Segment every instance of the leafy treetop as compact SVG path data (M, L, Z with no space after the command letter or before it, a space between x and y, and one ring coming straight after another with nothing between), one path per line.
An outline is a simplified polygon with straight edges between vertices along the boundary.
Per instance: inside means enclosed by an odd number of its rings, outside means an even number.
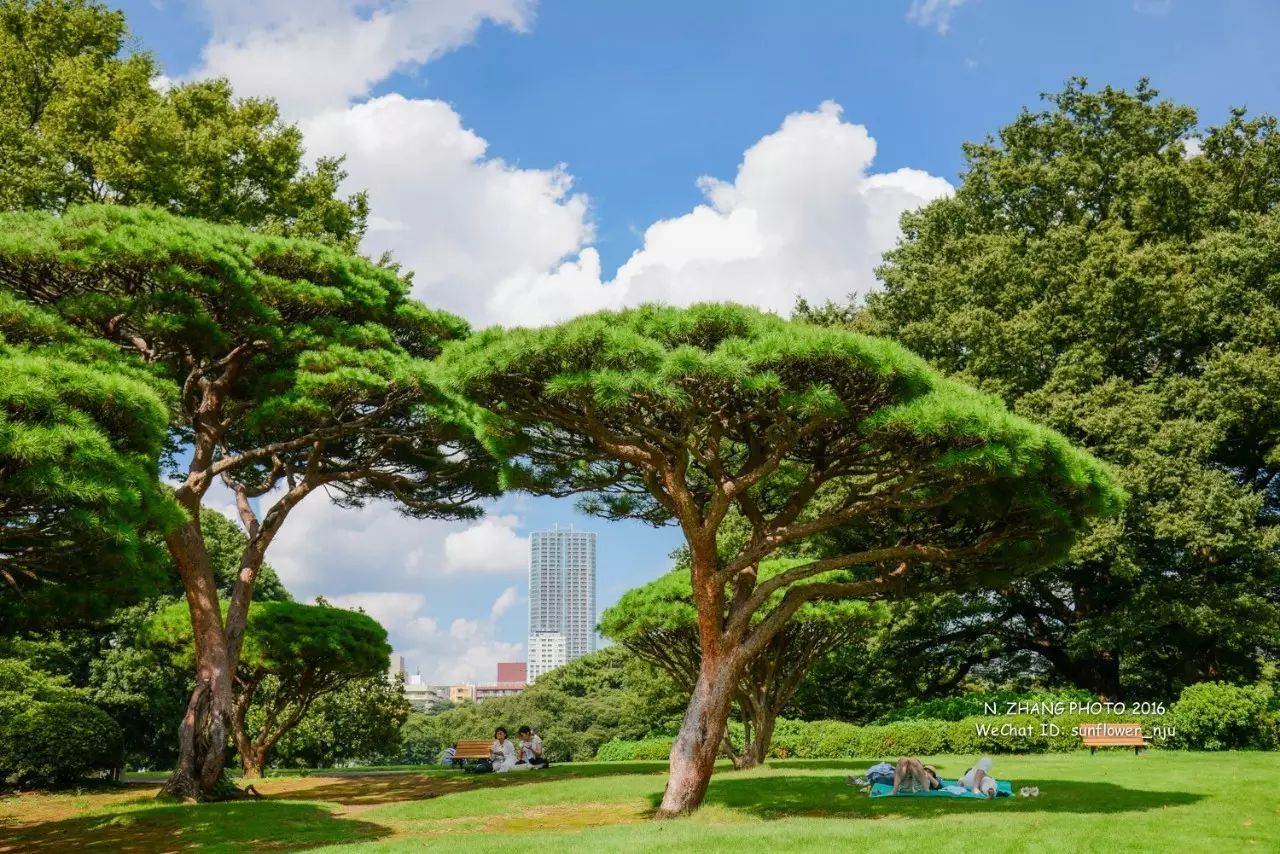
M363 193L340 199L336 192L344 176L340 158L321 157L312 170L303 167L304 146L299 128L283 123L273 100L234 98L228 82L220 79L155 85L162 73L151 54L126 50L133 40L123 14L93 0L0 0L0 208L60 211L77 204L98 203L157 206L187 216L248 226L268 232L321 239L354 249L365 229L369 204Z
M678 567L653 581L625 592L616 603L602 613L598 629L604 636L620 642L648 633L672 634L692 631L696 637L697 609L693 599L690 575L687 567ZM791 624L840 625L856 622L867 623L873 621L882 609L874 604L858 600L842 600L830 602L808 602L792 616ZM798 558L779 558L763 562L758 569L758 580L769 580L784 571L803 564L806 560ZM823 580L820 576L802 583L812 583ZM775 602L781 598L781 593L774 593Z
M1280 131L1276 118L1234 110L1221 124L1200 128L1195 110L1162 98L1144 81L1129 91L1073 80L1040 110L1026 110L993 138L966 146L967 168L956 194L903 216L904 239L879 271L885 287L870 296L852 322L858 330L895 337L948 373L1005 398L1020 413L1055 428L1113 464L1132 499L1122 517L1091 526L1069 561L1034 585L1008 590L973 629L980 635L996 632L1018 648L1049 657L1059 674L1110 697L1121 691L1121 650L1131 689L1163 697L1196 679L1257 678L1259 650L1280 655L1280 373Z
M395 500L404 512L419 516L470 517L478 513L473 500L493 490L482 454L464 452L471 434L464 413L432 388L426 368L444 341L467 334L466 323L451 315L431 310L408 298L408 285L392 271L328 245L184 219L156 210L95 206L72 209L60 216L32 212L0 215L0 283L80 329L107 340L141 360L168 382L175 400L171 437L192 448L185 481L175 489L175 498L192 514L216 478L230 486L249 541L232 597L231 652L237 653L243 616L265 549L291 509L308 494L323 487L342 505L357 505L376 496ZM277 497L260 519L251 499L276 491Z
M171 524L180 516L158 481L158 462L168 428L164 389L137 360L120 354L113 346L84 335L52 314L0 290L0 480L5 485L0 500L0 627L13 629L39 614L64 622L99 615L111 606L158 590L163 581L163 559L155 543L143 536L146 529Z
M308 682L364 677L385 671L390 651L386 630L373 618L361 612L327 606L278 601L255 603L250 607L248 625L240 665L242 678L255 680L267 675ZM189 671L194 665L194 652L190 613L185 604L178 602L159 612L141 627L138 641L141 646L167 651L179 666Z
M779 589L826 572L908 561L937 566L967 559L974 567L998 562L1031 566L1062 553L1083 517L1114 512L1123 498L1105 465L1070 446L1060 435L1008 413L997 400L940 376L922 360L890 341L793 322L737 305L701 305L686 309L653 307L589 315L546 329L487 330L447 349L438 366L444 384L488 410L481 431L494 453L516 461L507 469L510 483L554 493L588 493L588 507L604 515L680 525L693 554L693 583L718 613L727 584L736 590L730 625L741 631ZM806 562L755 583L754 567L778 547L852 527L865 544L834 558ZM884 577L808 585L789 592L779 622L810 598L881 593L902 579ZM752 530L733 555L718 556L716 532L735 506ZM903 543L872 542L890 516L915 513L918 535ZM963 527L965 546L953 537Z

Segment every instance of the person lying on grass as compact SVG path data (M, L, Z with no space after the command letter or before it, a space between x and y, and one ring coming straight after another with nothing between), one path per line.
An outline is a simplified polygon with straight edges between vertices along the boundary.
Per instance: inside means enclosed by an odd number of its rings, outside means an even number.
M909 793L942 789L942 784L937 772L932 766L922 764L918 758L912 757L904 757L899 759L895 767L892 794L897 795L900 791Z
M998 782L990 773L992 766L992 759L983 755L974 766L968 769L959 781L959 785L966 790L985 795L989 798L995 798L998 788Z

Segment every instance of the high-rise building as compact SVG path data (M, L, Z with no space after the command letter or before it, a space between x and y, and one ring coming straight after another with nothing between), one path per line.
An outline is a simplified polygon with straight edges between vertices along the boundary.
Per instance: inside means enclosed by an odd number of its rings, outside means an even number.
M596 534L557 528L551 531L531 533L530 542L529 579L530 614L528 675L531 682L547 670L590 653L595 650L596 576ZM564 646L562 655L555 654L561 642ZM554 661L549 667L539 658ZM563 641L556 641L551 635L559 635ZM535 645L540 655L535 658Z
M388 679L394 681L396 677L403 677L405 674L405 658L400 654L392 652L389 657Z

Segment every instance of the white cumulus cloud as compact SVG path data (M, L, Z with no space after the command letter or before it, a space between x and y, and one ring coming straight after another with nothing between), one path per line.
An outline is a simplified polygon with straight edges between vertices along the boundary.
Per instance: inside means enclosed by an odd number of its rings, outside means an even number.
M459 572L505 574L521 574L527 570L528 539L517 534L515 530L520 520L513 515L488 516L465 530L449 533L444 539L445 569L449 572Z
M524 644L501 641L496 638L493 618L487 620L453 619L445 629L436 618L424 612L427 599L420 593L405 592L367 591L331 597L330 603L339 607L362 609L387 628L394 651L404 656L410 673L420 673L428 684L458 684L470 682L493 682L496 678L496 664L501 661L524 661ZM514 588L508 588L494 605L495 610L508 592L514 593Z
M490 618L495 620L506 614L519 600L519 593L516 587L512 586L506 588L493 603L490 613Z
M203 0L212 35L202 51L202 65L192 77L225 76L232 82L238 94L275 97L287 116L300 116L343 105L364 95L379 82L398 71L418 66L469 42L485 21L524 30L532 18L532 0Z
M549 323L585 311L654 301L682 305L703 301L736 301L786 313L799 295L819 302L869 290L874 284L874 267L899 236L899 215L951 192L950 183L917 169L871 172L877 145L864 126L843 120L841 106L828 100L815 111L788 115L779 129L748 148L732 182L705 176L698 182L706 201L684 215L654 223L644 233L644 245L621 266L611 281L602 279L598 253L589 246L576 257L534 277L512 276L502 281L485 303L485 317L511 326Z
M377 592L364 592L335 596L328 599L330 604L337 607L362 610L388 629L396 628L407 624L416 619L425 602L425 597L419 593L393 592L379 591Z
M483 320L496 283L509 280L528 282L585 246L593 236L586 197L572 192L572 179L562 165L543 169L516 167L497 158L486 157L487 142L463 124L460 116L444 101L406 98L392 93L349 108L322 112L301 122L309 152L314 156L346 154L347 188L369 190L373 215L363 249L374 257L388 250L414 274L414 295L435 307L448 309L474 320Z

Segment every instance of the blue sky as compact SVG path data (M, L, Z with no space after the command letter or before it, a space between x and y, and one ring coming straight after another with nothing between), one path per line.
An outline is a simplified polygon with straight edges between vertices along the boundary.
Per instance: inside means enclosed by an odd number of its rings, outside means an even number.
M579 311L649 300L740 299L784 311L798 294L820 299L873 288L873 262L893 241L897 214L946 192L962 169L961 142L989 135L1072 75L1124 87L1146 75L1166 96L1198 108L1203 122L1216 123L1236 104L1257 112L1280 112L1280 65L1272 57L1280 6L1274 3L1098 0L1054 4L992 0L741 2L454 0L411 2L324 0L132 0L122 5L142 46L154 52L174 80L224 73L243 94L274 96L305 132L313 154L348 152L353 187L369 188L375 221L366 249L391 249L414 270L417 296L461 313L478 325L549 322ZM599 604L666 570L675 532L577 518L570 502L510 496L497 504L486 527L401 521L386 507L344 520L320 506L295 520L270 555L296 593L363 605L386 622L398 646L429 680L492 679L492 661L521 654L527 619L520 537L558 522L600 532Z

